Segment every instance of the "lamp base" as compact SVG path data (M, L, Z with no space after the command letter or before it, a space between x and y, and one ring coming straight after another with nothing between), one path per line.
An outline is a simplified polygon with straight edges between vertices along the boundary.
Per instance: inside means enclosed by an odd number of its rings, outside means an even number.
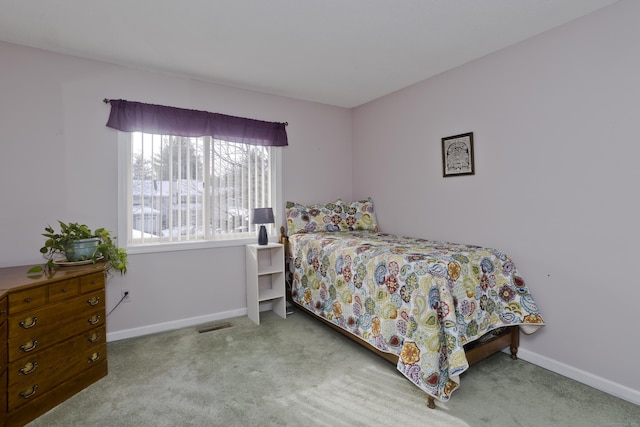
M264 245L268 244L268 237L265 225L261 225L259 231L259 235L258 244L260 245Z

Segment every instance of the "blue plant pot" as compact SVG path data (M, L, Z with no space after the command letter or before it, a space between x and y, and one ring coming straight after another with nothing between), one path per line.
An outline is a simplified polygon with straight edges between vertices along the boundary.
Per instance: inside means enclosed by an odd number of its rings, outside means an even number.
M73 262L87 260L91 258L97 250L100 240L99 238L90 238L78 240L68 245L65 249L65 255L68 261L72 261Z

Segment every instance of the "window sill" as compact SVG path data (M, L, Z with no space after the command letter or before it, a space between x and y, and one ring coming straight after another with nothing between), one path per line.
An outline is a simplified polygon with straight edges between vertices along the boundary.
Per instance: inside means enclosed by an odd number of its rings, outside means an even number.
M128 254L141 254L165 252L174 252L190 250L195 250L230 247L239 247L253 243L257 243L257 236L249 238L211 241L183 242L152 244L148 244L129 246L126 248ZM274 239L270 239L270 241L277 241Z

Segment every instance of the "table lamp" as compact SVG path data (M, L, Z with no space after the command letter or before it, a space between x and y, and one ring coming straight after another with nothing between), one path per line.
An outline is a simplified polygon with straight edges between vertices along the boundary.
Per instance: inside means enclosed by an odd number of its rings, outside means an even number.
M264 245L268 244L268 238L266 228L264 224L270 224L274 223L274 217L272 208L268 207L269 208L254 208L252 212L252 216L251 220L252 224L260 224L258 244L260 245Z

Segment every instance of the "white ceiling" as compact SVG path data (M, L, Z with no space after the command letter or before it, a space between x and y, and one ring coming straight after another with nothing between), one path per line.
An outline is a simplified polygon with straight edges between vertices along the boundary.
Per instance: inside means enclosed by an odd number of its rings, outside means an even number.
M546 31L613 3L618 0L110 0L0 0L0 40L62 53L145 69L173 73L206 81L300 99L345 107L357 106Z

